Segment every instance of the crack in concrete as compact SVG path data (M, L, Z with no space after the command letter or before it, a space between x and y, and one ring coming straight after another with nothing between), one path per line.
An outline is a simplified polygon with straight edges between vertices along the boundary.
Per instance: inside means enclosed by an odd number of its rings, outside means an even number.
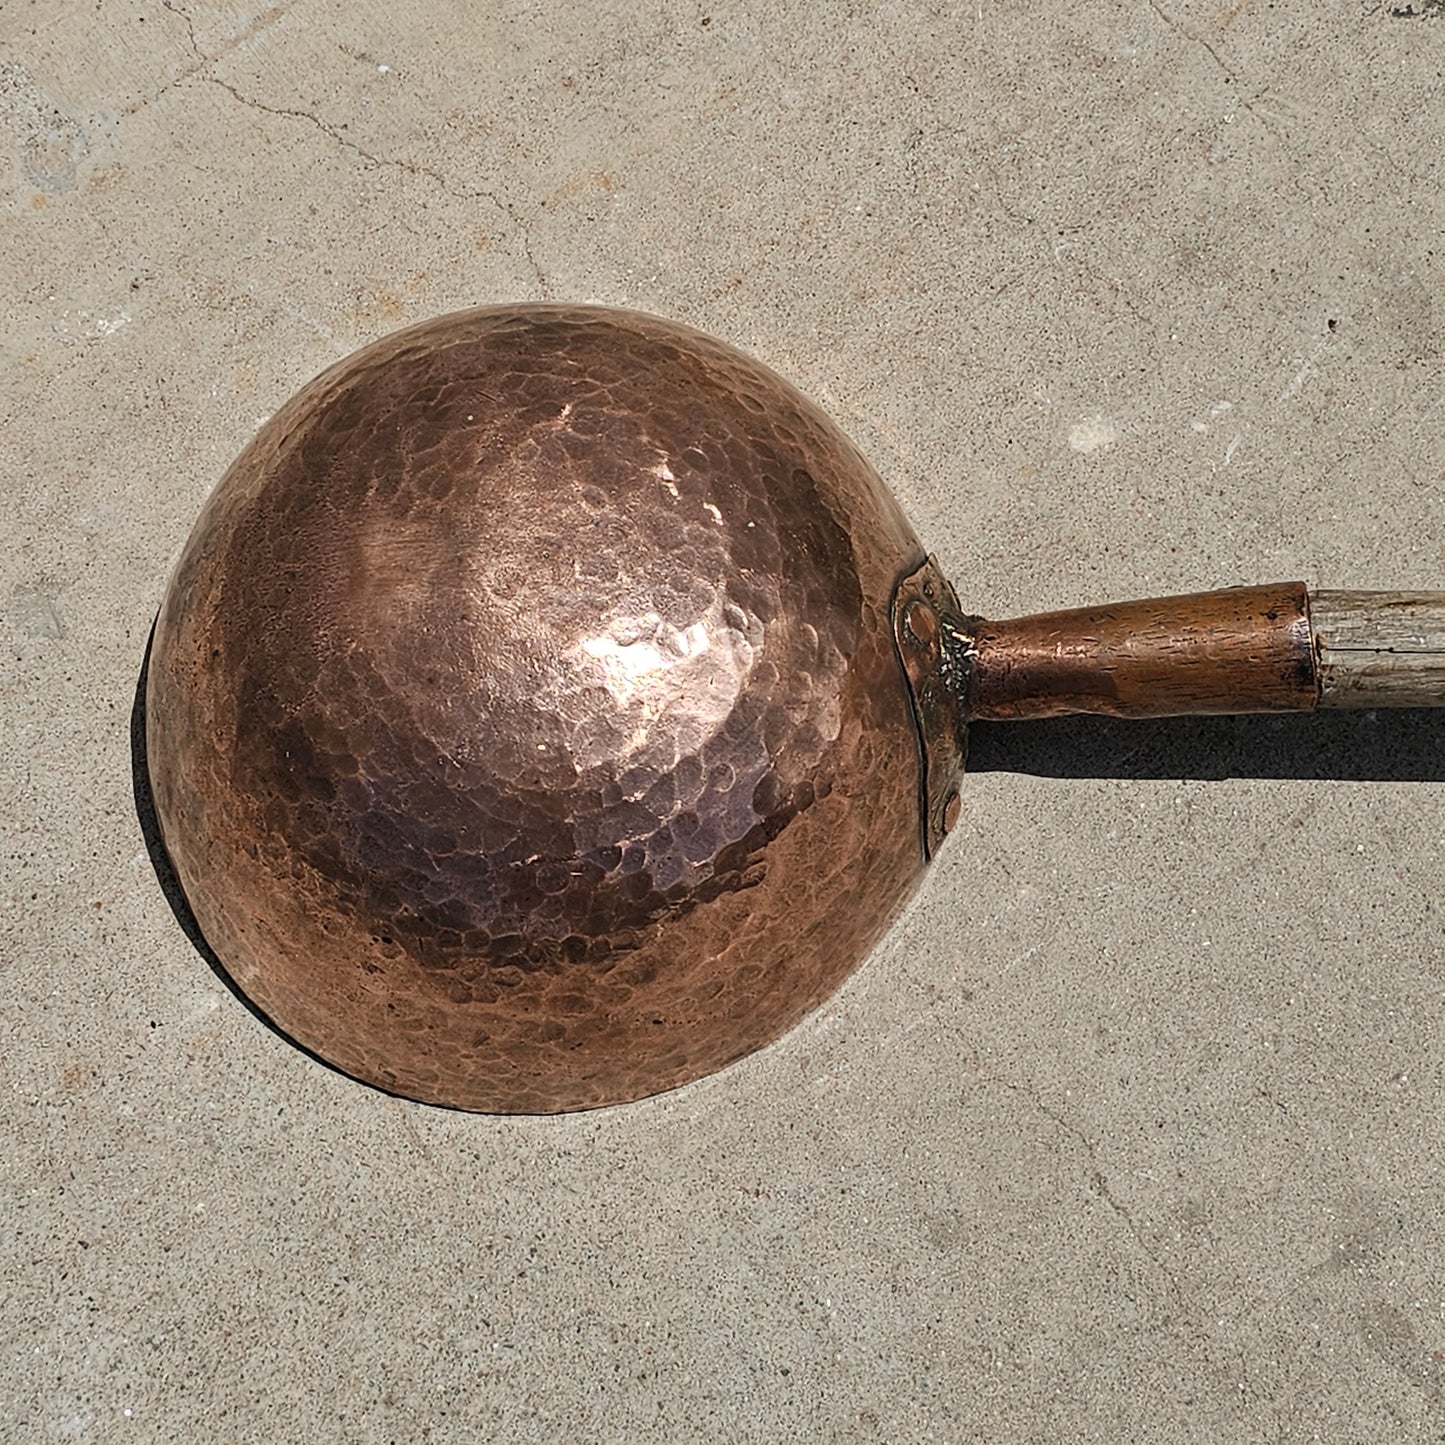
M1144 1235L1128 1209L1115 1194L1098 1160L1096 1147L1084 1132L1046 1102L1030 1084L993 1073L984 1066L971 1042L959 1034L971 1071L982 1082L996 1084L1025 1099L1081 1148L1088 1165L1088 1183L1093 1192L1103 1201L1122 1224L1143 1254L1164 1278L1170 1296L1183 1317L1189 1313L1178 1277Z
M200 49L191 16L169 0L161 0L164 8L181 19L186 27L190 48L197 62L150 99L154 100L185 80L196 77L224 91L239 104L272 116L307 122L338 145L375 167L395 169L415 178L428 180L453 199L487 202L515 228L521 251L545 299L551 296L551 285L533 251L529 227L512 203L483 188L456 188L441 171L409 159L377 155L350 138L341 129L308 110L274 106L243 93L233 84L207 72L210 66L240 43L239 39L211 57ZM268 23L282 15L288 7L276 6L261 18Z
M1169 28L1198 45L1205 51L1231 84L1240 84L1241 76L1222 57L1209 40L1193 31L1170 15L1154 0L1148 0L1149 6ZM1255 102L1241 96L1239 102L1240 108L1247 112L1264 130L1277 140L1284 139L1278 127L1256 108Z
M260 14L243 30L233 36L213 54L208 55L201 51L197 43L193 23L189 15L167 0L162 0L163 8L180 19L186 26L194 63L187 65L173 78L152 94L144 96L121 111L122 118L127 118L146 108L186 81L193 78L208 66L215 63L272 25L280 21L292 8L291 0L274 6Z
M1029 1084L1001 1078L996 1081L1016 1093L1021 1093L1031 1101L1035 1107L1081 1147L1089 1164L1089 1183L1097 1195L1104 1201L1123 1224L1145 1256L1153 1263L1165 1280L1176 1304L1182 1311L1185 1307L1182 1291L1177 1277L1146 1239L1130 1212L1114 1193L1102 1168L1099 1164L1095 1145L1078 1127L1044 1101Z
M1057 234L1052 249L1053 262L1066 269L1072 268L1076 272L1075 281L1088 277L1106 288L1125 310L1139 322L1153 329L1157 329L1157 322L1132 299L1123 282L1081 256L1075 255L1070 247L1058 245ZM992 185L997 210L1007 219L1023 229L1046 226L1046 217L1026 214L1012 204L996 167L985 161L985 169ZM1019 276L1013 276L988 292L990 299L995 299L1019 282Z
M1122 281L1082 257L1068 257L1066 252L1065 257L1073 262L1078 269L1102 284L1134 318L1152 329L1158 329L1154 318L1141 309L1132 299Z

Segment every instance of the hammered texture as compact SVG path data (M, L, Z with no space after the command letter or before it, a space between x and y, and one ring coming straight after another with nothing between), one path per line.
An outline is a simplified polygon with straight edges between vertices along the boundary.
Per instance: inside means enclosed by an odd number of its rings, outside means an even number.
M266 425L211 496L172 579L158 622L148 687L149 760L162 835L203 932L240 987L277 1025L344 1071L409 1097L481 1111L559 1111L642 1097L718 1068L773 1039L826 997L861 960L921 873L918 747L888 619L892 587L924 554L884 486L842 434L798 392L757 363L699 333L630 312L522 305L458 313L384 339L318 377Z

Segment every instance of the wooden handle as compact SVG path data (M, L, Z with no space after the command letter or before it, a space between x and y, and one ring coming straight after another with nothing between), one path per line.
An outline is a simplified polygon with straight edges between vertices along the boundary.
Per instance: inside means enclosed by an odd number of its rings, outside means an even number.
M1310 610L1316 641L1320 687L1319 706L1337 708L1445 707L1445 593L1321 591L1310 594Z
M1303 583L1283 583L1048 613L1002 622L961 618L957 627L964 715L971 720L1023 720L1080 712L1129 717L1305 711L1318 707L1445 707L1445 593L1309 592Z

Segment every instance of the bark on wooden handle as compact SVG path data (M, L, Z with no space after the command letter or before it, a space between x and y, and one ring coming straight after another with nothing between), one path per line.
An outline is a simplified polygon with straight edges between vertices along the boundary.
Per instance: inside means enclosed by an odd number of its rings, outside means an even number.
M1445 592L1400 592L1312 591L1309 605L1317 644L1320 687L1319 707L1339 708L1445 707Z
M1049 613L1003 622L971 620L972 644L965 712L973 720L1019 720L1085 712L1135 717L1309 710L1316 705L1318 686L1307 590L1302 582L1240 588Z

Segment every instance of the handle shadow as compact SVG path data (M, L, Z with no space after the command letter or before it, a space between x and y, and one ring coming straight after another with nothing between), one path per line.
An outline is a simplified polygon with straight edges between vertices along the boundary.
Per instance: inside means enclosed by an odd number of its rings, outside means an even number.
M1445 717L1434 709L1188 717L1128 720L1083 715L1053 718L1030 723L974 723L969 729L967 768L970 772L1015 772L1045 777L1148 780L1218 780L1236 778L1398 782L1445 782Z

